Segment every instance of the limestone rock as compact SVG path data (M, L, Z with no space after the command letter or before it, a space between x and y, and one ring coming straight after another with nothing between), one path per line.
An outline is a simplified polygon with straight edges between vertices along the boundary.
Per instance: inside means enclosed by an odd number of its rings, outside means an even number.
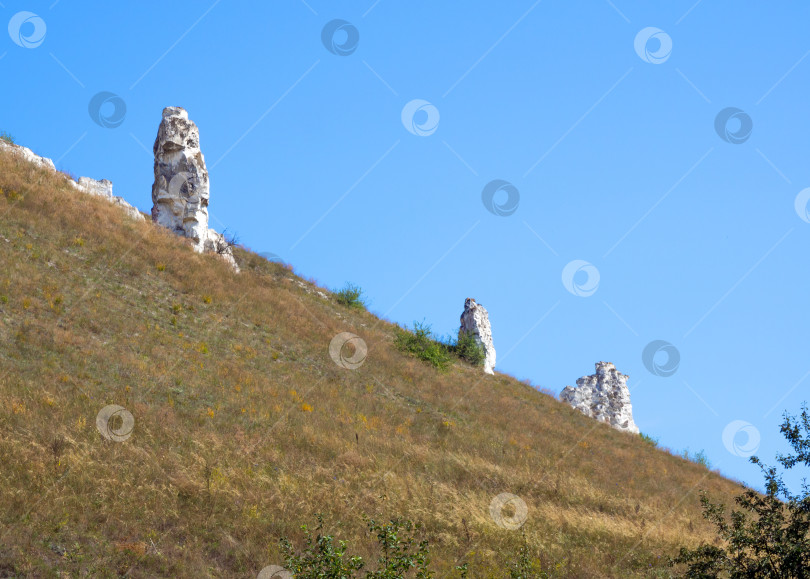
M195 250L199 252L212 252L220 255L238 271L232 252L223 235L208 228L209 217L208 210L210 195L209 176L200 147L199 129L193 121L189 120L187 111L180 107L168 107L163 110L162 118L153 148L154 156L154 181L152 189L152 219L155 223L167 228L179 235L191 239Z
M232 250L225 236L212 229L208 229L203 247L204 251L218 254L223 259L238 273L240 270L233 256Z
M13 152L17 155L28 161L45 168L55 171L55 165L51 159L42 157L34 153L28 148L18 145L9 143L1 138L0 140L0 148L4 148Z
M131 205L122 198L113 195L113 183L105 179L99 181L88 177L80 177L77 183L71 179L67 181L78 190L88 194L99 196L119 206L132 218L138 220L145 220L144 216L138 209Z
M138 220L145 220L144 216L138 209L127 202L121 197L116 196L111 198L112 202L118 205L131 217Z
M464 310L460 318L461 326L459 330L459 338L464 334L472 334L476 340L483 348L485 353L484 372L488 374L494 374L494 370L496 359L496 353L493 342L492 333L487 310L472 298L466 298L465 303Z
M80 177L77 183L71 178L67 178L67 182L76 189L82 192L102 197L121 206L127 213L131 217L138 220L144 220L144 216L134 207L125 201L120 197L114 197L112 193L113 184L109 180L103 179L99 181L88 177ZM51 159L38 156L29 149L18 145L14 145L0 139L0 148L11 151L25 160L50 170L56 173L55 165Z
M154 158L154 183L152 189L152 218L154 222L193 240L197 251L203 251L208 229L209 178L199 140L199 131L195 123L189 120L187 112L179 107L166 107L164 111L153 148Z
M638 434L639 430L633 420L629 389L627 385L628 376L619 373L611 362L596 362L596 374L583 377L577 380L577 387L566 386L560 394L560 399L587 416L606 423L618 430Z
M78 188L83 189L85 192L103 197L112 200L113 196L112 192L113 186L111 181L104 179L99 181L86 177L80 177L78 181Z

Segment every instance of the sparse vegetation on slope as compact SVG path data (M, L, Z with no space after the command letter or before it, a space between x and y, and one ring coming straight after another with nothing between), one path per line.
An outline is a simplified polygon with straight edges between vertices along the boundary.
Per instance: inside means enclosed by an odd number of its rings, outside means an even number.
M450 367L452 360L449 346L435 337L429 324L422 322L414 322L412 330L400 328L396 328L395 345L401 350L431 365L438 370L445 371Z
M716 498L738 494L739 486L701 467L592 420L517 380L452 360L444 373L395 347L398 328L360 309L349 309L307 291L289 269L238 247L234 252L243 273L236 276L219 256L195 254L187 241L145 222L132 221L115 206L69 187L63 175L42 170L0 151L0 423L0 575L16 577L85 576L254 578L264 566L286 564L279 538L303 544L301 525L323 512L324 524L369 562L377 559L377 546L369 542L363 512L379 521L404 518L421 523L437 578L451 576L466 564L468 577L509 577L509 563L524 544L535 568L552 569L554 577L667 577L666 556L682 545L695 547L714 538L710 523L702 519L696 493L700 487ZM339 367L329 355L330 340L342 331L359 335L368 346L368 357L356 370ZM518 530L497 524L490 510L494 497L510 492L525 501L528 516ZM101 431L95 421L107 405L117 405L131 415L134 425L126 432L128 415L113 407Z

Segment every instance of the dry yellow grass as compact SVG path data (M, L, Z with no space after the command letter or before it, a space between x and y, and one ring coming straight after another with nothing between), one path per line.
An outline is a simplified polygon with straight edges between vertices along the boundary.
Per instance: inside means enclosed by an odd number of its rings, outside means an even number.
M714 538L699 509L698 490L727 501L740 486L701 467L582 416L552 398L505 375L488 376L459 363L443 374L393 347L394 326L363 311L348 310L304 290L292 272L246 251L237 251L244 272L236 277L218 257L196 255L185 241L146 223L130 221L114 206L69 188L62 175L47 173L0 152L0 520L0 576L254 577L265 565L281 564L277 541L283 535L300 540L299 526L323 512L329 532L349 542L351 551L373 556L362 516L403 516L424 523L438 577L452 575L455 564L470 562L470 577L502 577L524 534L536 558L556 577L668 577L664 560L680 546ZM327 353L331 338L344 330L361 336L370 349L365 364L354 371L338 367ZM520 532L499 528L489 514L490 501L504 491L522 497L529 515ZM135 419L134 431L124 443L106 440L96 428L96 414L109 403L123 406Z

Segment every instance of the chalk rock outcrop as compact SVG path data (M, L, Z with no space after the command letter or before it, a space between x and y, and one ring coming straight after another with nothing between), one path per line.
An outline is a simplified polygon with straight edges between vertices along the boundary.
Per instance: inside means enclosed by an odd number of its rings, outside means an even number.
M494 370L496 359L496 353L493 342L492 333L487 310L472 298L466 298L465 303L464 310L460 318L461 325L459 331L459 336L466 334L472 334L476 340L483 348L485 353L484 372L488 374L494 374Z
M596 374L583 377L577 380L577 387L566 386L560 394L560 399L587 416L606 423L619 430L638 434L639 430L633 420L629 389L627 385L628 376L619 373L611 362L596 362Z
M10 151L27 161L48 169L52 171L56 171L55 166L52 160L35 154L32 150L22 146L10 143L0 138L0 148L2 148Z
M81 176L77 182L66 176L68 183L81 192L99 196L122 207L129 216L137 220L145 220L143 214L120 197L114 197L112 193L113 183L105 179L99 181ZM29 149L0 139L0 149L8 150L27 161L56 173L55 165L51 159L38 156Z
M82 189L86 192L112 200L113 196L112 189L113 191L113 184L109 180L103 179L99 181L85 177L80 177L77 184L77 188Z
M152 218L154 222L192 240L196 251L217 253L238 270L230 248L223 235L208 227L208 208L210 196L209 176L200 147L199 130L195 123L189 119L187 111L180 107L168 107L163 110L162 119L153 148L154 158L154 181L152 189Z

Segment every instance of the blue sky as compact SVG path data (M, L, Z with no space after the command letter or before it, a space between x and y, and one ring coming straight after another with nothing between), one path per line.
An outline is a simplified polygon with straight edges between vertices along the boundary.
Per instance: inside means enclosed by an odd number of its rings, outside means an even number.
M810 118L807 113L810 44L806 32L810 4L794 2L732 6L712 0L466 3L287 0L249 4L226 0L122 3L111 6L67 0L3 0L0 13L11 26L0 46L0 68L6 87L0 94L0 128L72 174L113 180L115 192L147 213L151 209L152 146L164 106L183 106L198 125L211 179L211 226L236 232L246 247L279 255L300 273L334 289L351 280L366 290L373 311L403 325L424 319L440 334L454 333L467 296L489 308L500 370L557 392L607 359L630 377L635 420L642 430L675 450L705 451L712 464L728 475L757 486L762 479L746 457L754 450L769 463L784 446L778 428L783 410L797 413L810 388L807 251L810 229L801 191L810 186ZM127 107L118 127L95 122L88 109L94 96L107 90ZM509 182L517 209L499 216L482 202L482 190L494 180ZM645 365L641 352L654 340L669 342L680 363L668 363L665 350ZM563 270L576 259L586 262L573 277L563 280ZM95 117L113 119L114 105L108 101ZM716 131L716 117L731 106L728 120ZM503 207L509 195L503 189L493 197Z

